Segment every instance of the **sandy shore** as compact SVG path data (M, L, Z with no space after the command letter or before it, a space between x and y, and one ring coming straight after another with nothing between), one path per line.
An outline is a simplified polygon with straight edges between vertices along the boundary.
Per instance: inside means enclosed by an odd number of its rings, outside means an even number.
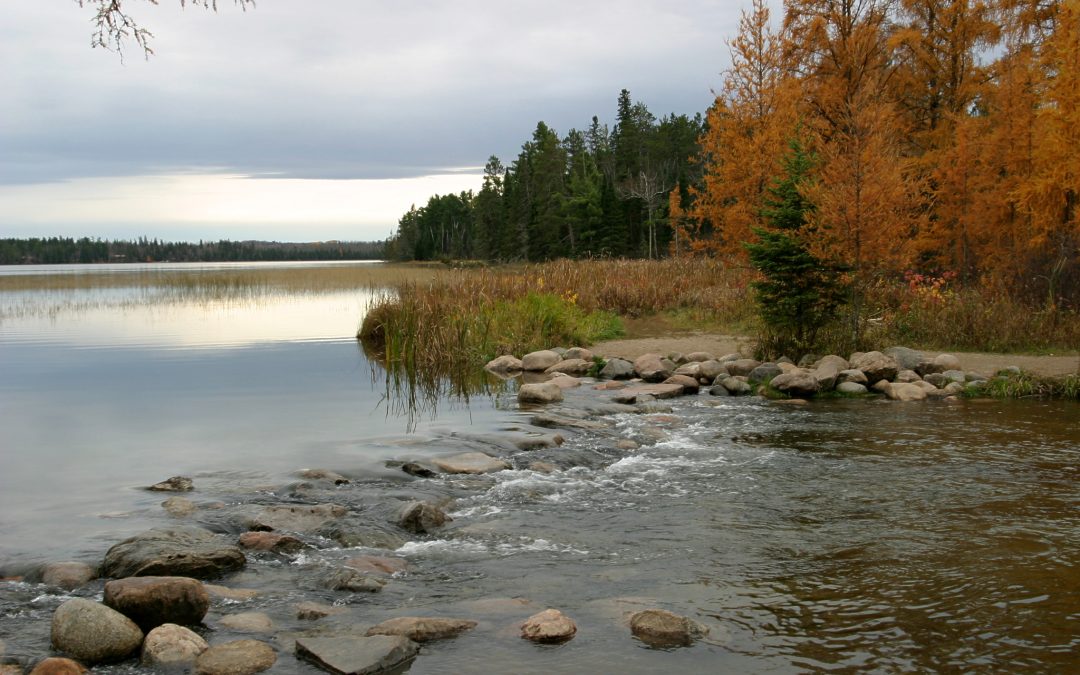
M673 352L689 353L699 351L707 352L719 357L732 353L739 353L750 357L753 347L753 339L746 337L699 333L607 341L594 345L590 348L597 354L606 358L619 357L631 360L645 353L667 354ZM1034 356L1024 355L951 352L958 357L965 370L990 374L1007 367L1016 366L1023 370L1040 376L1057 377L1080 373L1080 354ZM932 357L937 352L926 352Z

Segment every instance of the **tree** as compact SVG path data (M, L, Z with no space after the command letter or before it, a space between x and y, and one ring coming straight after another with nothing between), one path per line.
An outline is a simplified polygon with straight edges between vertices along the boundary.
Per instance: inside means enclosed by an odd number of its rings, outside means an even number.
M769 228L754 228L757 242L744 244L753 267L761 273L763 279L753 283L760 315L767 330L762 340L763 351L775 356L786 354L794 356L813 350L819 330L833 319L844 293L840 279L843 268L814 255L808 241L813 204L807 197L815 161L799 137L795 136L790 142L788 154L782 160L782 172L767 188L762 215Z
M142 49L146 58L153 54L149 42L153 35L149 30L140 26L131 15L125 11L124 0L77 0L80 7L90 6L95 12L94 21L94 29L91 40L92 47L100 47L122 54L124 44L131 39ZM179 0L182 8L189 4L217 12L217 0ZM255 8L255 0L233 0L244 12L249 7ZM158 4L158 0L146 0L154 5Z

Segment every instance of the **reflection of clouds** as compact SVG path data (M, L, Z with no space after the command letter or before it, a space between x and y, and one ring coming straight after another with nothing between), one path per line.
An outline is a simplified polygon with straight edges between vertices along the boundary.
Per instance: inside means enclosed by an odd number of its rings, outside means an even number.
M126 289L128 293L119 297L113 289L105 293L90 291L83 293L83 307L78 299L52 317L42 316L8 319L0 326L0 339L23 342L49 343L72 347L107 347L208 348L239 347L261 343L353 338L373 293L367 290L341 291L315 294L273 293L194 300L160 299L156 302L140 295L140 289Z

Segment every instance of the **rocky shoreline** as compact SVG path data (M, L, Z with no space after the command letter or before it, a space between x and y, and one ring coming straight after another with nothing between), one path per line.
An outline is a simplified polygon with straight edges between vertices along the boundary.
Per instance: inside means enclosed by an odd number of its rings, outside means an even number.
M574 466L582 450L559 450L568 435L606 431L611 413L665 413L662 399L694 395L721 397L754 395L800 405L826 397L953 401L976 394L993 375L962 371L957 358L942 354L932 358L904 348L840 357L834 355L763 364L736 354L645 354L633 360L597 358L589 349L571 348L500 357L486 367L501 378L521 378L515 396L530 422L492 439L477 439L477 448L431 458L404 456L387 464L409 488L394 490L395 499L377 504L347 499L354 479L324 468L298 471L298 482L269 494L234 503L190 499L197 487L191 478L177 476L146 488L169 496L160 505L167 518L181 521L141 532L110 547L99 564L57 560L0 582L55 590L59 600L48 623L50 651L9 653L0 641L0 675L85 672L88 667L114 663L149 669L172 668L211 675L253 673L273 668L283 654L330 673L374 673L398 670L417 658L439 658L436 644L477 630L502 635L511 630L517 637L540 644L561 644L590 629L558 609L511 599L490 599L510 608L499 625L488 616L395 615L372 624L363 610L365 597L410 584L410 561L395 552L413 540L421 541L454 526L449 507L460 490L439 483L451 478L476 479L513 468L548 473ZM656 606L621 615L622 630L642 644L667 649L690 646L710 635L709 625ZM270 606L260 598L264 593L235 586L252 560L270 564L292 588ZM634 440L612 437L611 442L624 451L638 447ZM570 404L564 401L569 390L581 391Z

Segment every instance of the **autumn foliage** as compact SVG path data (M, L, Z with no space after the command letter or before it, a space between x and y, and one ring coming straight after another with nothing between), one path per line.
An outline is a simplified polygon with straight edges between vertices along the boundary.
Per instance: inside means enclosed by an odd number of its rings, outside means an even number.
M960 283L1001 290L1048 308L1080 307L1080 0L786 0L774 18L767 0L751 0L731 45L732 62L707 118L707 130L701 139L704 176L678 221L688 240L684 250L746 255L742 246L762 224L762 201L791 137L798 132L818 159L815 180L806 182L807 198L814 203L814 218L806 234L813 252L850 268L856 311L859 291L884 278L902 279L905 272L955 276Z

